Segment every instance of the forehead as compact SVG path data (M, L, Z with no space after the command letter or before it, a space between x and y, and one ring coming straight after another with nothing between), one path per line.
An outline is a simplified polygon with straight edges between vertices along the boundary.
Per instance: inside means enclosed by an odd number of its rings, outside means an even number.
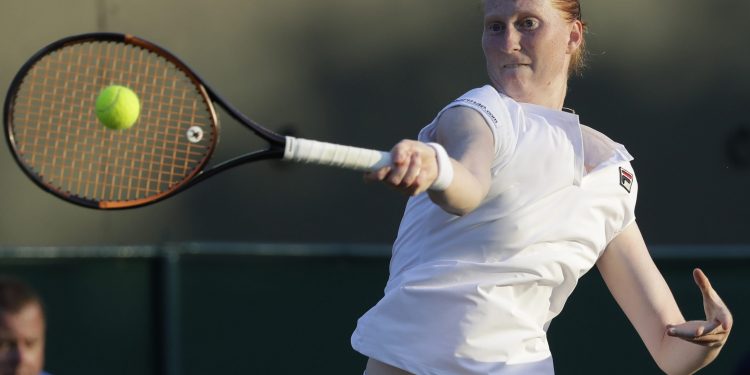
M485 0L485 15L509 15L519 13L544 13L555 9L552 5L551 0Z
M35 304L29 304L23 308L17 313L13 314L5 313L0 314L0 336L7 338L11 337L20 338L25 338L40 337L44 332L45 326L43 314L40 307Z

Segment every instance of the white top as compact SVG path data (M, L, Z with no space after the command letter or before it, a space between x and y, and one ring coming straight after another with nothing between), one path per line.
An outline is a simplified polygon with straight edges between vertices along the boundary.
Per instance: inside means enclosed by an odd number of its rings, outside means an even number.
M361 318L352 337L353 348L365 355L416 374L554 374L546 333L551 320L558 315L580 277L592 267L609 242L634 220L637 185L629 162L632 158L624 147L596 131L580 124L576 115L535 105L518 103L487 85L470 91L446 107L465 106L475 109L485 118L496 140L490 192L477 209L462 217L449 214L433 203L425 193L409 199L393 249L389 278L383 299ZM434 141L436 120L420 131L419 141Z

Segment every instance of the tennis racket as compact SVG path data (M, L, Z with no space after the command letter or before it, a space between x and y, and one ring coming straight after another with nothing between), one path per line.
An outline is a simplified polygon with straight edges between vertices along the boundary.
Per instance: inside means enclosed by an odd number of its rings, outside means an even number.
M5 135L16 161L30 178L43 189L74 204L99 209L120 209L147 205L174 195L220 172L245 163L269 159L278 159L365 171L373 171L390 164L390 155L384 152L280 135L265 128L244 115L223 99L183 62L163 48L135 36L112 33L93 33L68 37L52 43L38 52L25 63L12 81L4 105ZM140 98L141 111L137 122L130 129L114 130L102 126L95 114L95 100L101 89L111 85L121 85L131 88ZM215 104L268 143L268 147L210 165L209 161L217 145L219 130Z

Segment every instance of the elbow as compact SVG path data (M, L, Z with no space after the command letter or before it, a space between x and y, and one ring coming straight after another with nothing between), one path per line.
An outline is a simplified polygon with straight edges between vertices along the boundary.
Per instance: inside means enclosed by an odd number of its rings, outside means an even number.
M716 358L714 357L696 361L690 361L686 358L687 362L677 363L661 363L657 362L658 367L666 374L671 375L690 375L696 373L707 366Z
M468 214L474 210L472 209L462 209L451 207L443 207L441 206L442 209L448 213L457 216L464 216Z
M669 366L668 364L660 363L657 360L657 365L661 371L665 374L670 375L686 375L692 373L690 372L686 372L685 370L681 369L675 368L675 366Z
M662 350L654 359L657 365L665 374L672 375L689 375L697 372L711 363L715 359L718 354L718 349L708 349L708 351L704 351L703 347L695 344L686 344L689 346L677 345L671 345L670 349L666 352ZM678 341L673 341L679 344L684 344Z
M670 375L690 375L695 373L699 370L690 370L683 368L679 368L675 366L671 366L659 364L657 364L658 366L665 374Z
M459 205L441 204L437 203L443 210L450 214L458 216L464 216L472 212L479 207L479 201L475 204Z
M484 199L487 191L473 191L467 192L465 191L461 194L447 194L444 192L429 192L430 200L441 208L446 212L458 216L464 216L472 212L480 206Z

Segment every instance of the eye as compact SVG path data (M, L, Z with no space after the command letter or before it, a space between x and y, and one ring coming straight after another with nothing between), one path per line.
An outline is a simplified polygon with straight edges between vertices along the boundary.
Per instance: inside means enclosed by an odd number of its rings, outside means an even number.
M503 24L499 22L492 22L487 25L487 30L491 31L489 32L497 33L502 32L505 28Z
M528 30L533 30L539 27L539 20L538 20L534 18L525 18L518 23L518 27L521 29Z
M0 353L4 353L11 350L13 345L13 344L10 340L0 339Z
M30 338L23 341L26 348L33 348L39 343L39 339L35 338Z

